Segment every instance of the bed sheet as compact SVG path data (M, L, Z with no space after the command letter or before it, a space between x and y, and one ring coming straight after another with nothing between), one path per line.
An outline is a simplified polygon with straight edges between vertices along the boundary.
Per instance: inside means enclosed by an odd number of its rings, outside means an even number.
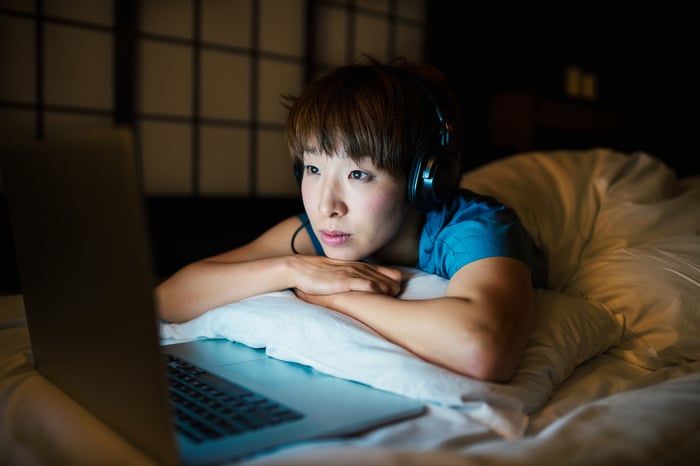
M462 465L622 465L695 465L700 450L700 368L698 364L653 373L615 357L601 355L582 365L565 386L561 387L543 410L542 417L536 417L530 432L519 439L505 439L469 428L457 412L443 407L432 407L425 418L404 423L398 433L383 429L356 440L308 443L291 447L249 462L256 465L424 465L439 466Z
M607 354L602 354L579 366L542 409L534 413L527 433L519 439L506 439L462 411L430 403L425 416L389 425L351 437L313 441L288 446L252 459L247 463L264 465L395 464L465 465L478 464L693 464L700 451L700 366L695 363L652 371ZM23 319L22 302L20 296L1 296L0 305L0 464L14 465L77 464L104 465L153 465L150 460L37 373L30 364L28 335Z

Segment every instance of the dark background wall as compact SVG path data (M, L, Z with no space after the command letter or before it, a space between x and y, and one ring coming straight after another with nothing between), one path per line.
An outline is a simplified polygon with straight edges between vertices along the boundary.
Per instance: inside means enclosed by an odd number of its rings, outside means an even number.
M467 2L426 0L424 14L408 21L400 13L403 0L391 0L389 11L381 12L356 7L355 3L308 2L327 9L323 11L366 19L348 22L347 47L339 49L350 56L358 45L362 24L388 24L387 55L400 53L399 29L411 45L425 39L425 60L444 71L461 102L466 124L465 155L467 169L515 152L533 149L569 149L605 146L625 152L643 150L663 159L681 175L698 174L698 126L696 89L700 84L696 70L698 29L696 16L684 8L634 5L624 11L614 11L614 5L598 11L595 5L542 10L505 4L473 6ZM301 209L298 197L269 199L263 196L240 199L152 197L148 204L154 239L157 273L163 277L189 261L247 241L275 221ZM0 292L19 288L4 203L0 198ZM594 100L574 98L564 92L564 73L571 64L596 77L598 91ZM69 22L50 15L42 19L55 30L73 28L93 33L109 31L104 25L85 22ZM21 10L0 7L0 18L23 23L37 18ZM0 99L2 109L30 112L42 105ZM78 108L77 115L111 116L111 109L100 112ZM71 108L45 106L45 112L62 115ZM221 219L221 210L240 211L241 217ZM5 123L5 134L23 134ZM275 53L270 59L288 61L289 57ZM383 38L372 31L364 31L365 36ZM324 16L318 20L321 27L329 25ZM299 32L311 36L312 26ZM12 40L12 51L23 44ZM263 125L249 125L254 131ZM8 65L6 70L22 69Z
M696 68L698 28L695 16L681 8L651 6L645 9L636 4L625 10L596 10L593 3L588 10L577 11L569 5L566 12L552 9L540 11L503 5L459 13L456 2L433 0L427 2L427 60L444 71L461 100L467 125L466 157L473 166L521 149L581 148L603 145L626 152L644 150L664 160L681 175L698 174L697 108L696 89L699 84ZM553 128L550 122L533 123L533 147L508 147L494 142L488 113L494 97L515 90L530 92L537 102L555 103L600 116L588 124L584 121L567 125L568 113L549 115L568 129ZM596 76L598 95L594 101L584 101L568 98L563 91L564 70L574 64ZM610 116L615 127L602 129L595 124ZM501 118L511 118L505 112L520 115L519 108L507 108L508 112L501 111Z

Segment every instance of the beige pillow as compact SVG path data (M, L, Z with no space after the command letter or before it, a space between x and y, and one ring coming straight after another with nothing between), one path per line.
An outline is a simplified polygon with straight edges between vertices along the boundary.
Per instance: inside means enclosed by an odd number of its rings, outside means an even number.
M526 153L499 160L466 174L462 185L478 192L491 195L512 206L521 217L524 225L545 252L549 269L549 288L597 302L612 311L624 321L626 331L622 342L608 352L624 359L651 369L700 359L700 178L677 180L673 171L658 159L645 153L624 154L604 149L560 151Z

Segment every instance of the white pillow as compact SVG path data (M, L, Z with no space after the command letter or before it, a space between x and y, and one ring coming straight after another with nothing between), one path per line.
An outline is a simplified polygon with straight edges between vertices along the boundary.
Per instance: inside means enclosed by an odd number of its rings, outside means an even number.
M586 300L544 290L536 290L536 325L530 339L520 368L510 383L504 384L482 382L433 365L381 337L365 325L340 313L307 303L299 299L290 291L268 293L214 309L185 324L161 324L161 336L165 339L224 338L258 348L265 347L269 356L310 366L324 373L363 383L377 388L426 401L466 409L475 409L485 402L491 407L490 417L485 421L495 430L508 437L521 435L526 425L526 415L541 407L553 392L572 372L577 365L614 345L620 338L621 328L610 312ZM419 299L444 295L447 280L415 269L405 269L409 277L401 297L405 299Z

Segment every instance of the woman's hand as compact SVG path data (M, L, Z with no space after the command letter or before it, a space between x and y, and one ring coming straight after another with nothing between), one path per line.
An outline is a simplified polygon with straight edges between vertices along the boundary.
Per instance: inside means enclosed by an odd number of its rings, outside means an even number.
M300 298L312 303L312 297L303 298L302 295L318 295L323 296L352 291L359 291L383 294L391 296L397 296L401 290L402 280L402 274L400 270L384 266L362 262L355 262L331 259L326 257L316 256L294 255L295 264L291 267L294 274L295 290Z
M332 301L334 296L337 296L337 294L329 294L325 295L317 294L309 294L299 290L300 289L293 289L293 291L298 298L308 303L324 307L329 309L333 309Z

